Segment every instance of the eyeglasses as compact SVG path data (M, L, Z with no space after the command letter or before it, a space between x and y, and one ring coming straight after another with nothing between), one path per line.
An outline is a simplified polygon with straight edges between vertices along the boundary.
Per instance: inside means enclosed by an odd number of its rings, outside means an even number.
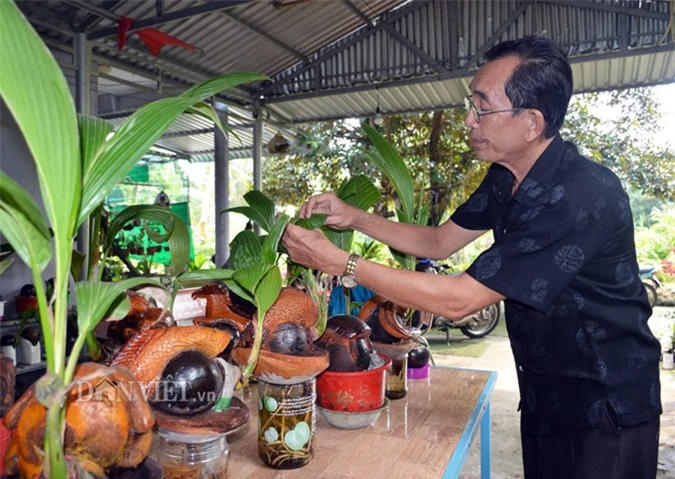
M482 111L478 109L472 100L472 96L464 96L464 105L467 112L472 111L474 115L477 122L480 123L481 116L483 116L498 113L509 112L513 112L523 110L524 108L501 109L495 110L484 110Z

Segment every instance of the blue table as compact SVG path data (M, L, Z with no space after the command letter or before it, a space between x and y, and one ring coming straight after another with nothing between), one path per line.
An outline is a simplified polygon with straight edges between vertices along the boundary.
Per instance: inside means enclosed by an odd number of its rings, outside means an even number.
M490 403L497 376L497 372L443 367L432 367L428 379L408 380L408 394L402 399L392 400L373 425L357 430L338 429L328 424L317 411L316 416L316 444L314 458L305 466L295 470L277 471L264 466L257 455L257 392L255 387L243 393L242 398L249 407L252 416L243 431L230 439L230 461L227 472L231 478L302 478L311 477L388 479L393 477L438 478L458 478L468 456L471 444L480 429L481 477L486 479L490 478Z

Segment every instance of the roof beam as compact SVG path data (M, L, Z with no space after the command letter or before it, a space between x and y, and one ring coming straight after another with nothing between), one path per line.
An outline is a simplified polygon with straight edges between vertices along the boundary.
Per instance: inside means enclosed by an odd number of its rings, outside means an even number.
M475 66L477 63L483 56L494 44L508 28L512 26L517 19L527 10L533 2L532 0L528 0L517 7L513 12L477 50L473 57L461 68L466 71Z
M395 29L389 23L384 23L383 28L392 36L426 62L434 70L439 73L448 72L447 68L438 62L417 46ZM374 26L368 17L349 0L343 0L343 2L363 20L369 25Z
M293 73L266 87L261 90L260 94L266 96L280 86L291 82L300 75L308 71L317 67L317 65L326 60L361 41L366 37L372 35L376 30L384 29L384 25L392 23L415 10L420 9L432 0L418 0L398 10L393 14L387 17L374 26L371 22L348 40L340 44L339 47L329 47L315 58L311 59L309 63L297 69Z
M644 10L641 8L633 8L604 3L601 3L578 0L542 0L541 3L546 3L569 7L573 7L583 9L587 9L610 12L632 16L650 18L669 21L669 16L667 12L662 13L648 10Z
M102 17L97 14L92 14L89 16L80 23L79 27L82 31L86 31L94 27L101 21ZM120 0L110 0L100 4L99 7L104 10L108 11L112 11L112 9L120 3Z
M251 0L217 0L210 3L168 13L161 16L157 16L135 21L129 32L138 30L144 28L154 27L168 23L225 9L244 3L247 3ZM88 34L88 40L94 40L109 37L117 34L117 26L92 32ZM80 8L86 8L84 5Z
M243 19L234 13L227 11L222 11L221 14L228 17L233 21L239 24L255 33L290 53L302 62L308 61L308 58L300 52L251 23Z

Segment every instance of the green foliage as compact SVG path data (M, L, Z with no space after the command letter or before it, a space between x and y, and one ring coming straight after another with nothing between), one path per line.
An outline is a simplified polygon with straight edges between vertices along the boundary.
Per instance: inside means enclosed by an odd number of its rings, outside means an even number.
M362 174L376 184L381 175L374 166L365 161L365 156L355 147L367 145L367 140L360 129L360 125L353 121L336 121L334 122L320 122L307 125L297 138L292 154L288 156L267 158L263 166L263 189L276 205L300 205L311 195L320 191L336 191L345 180Z
M635 238L639 264L656 265L661 269L656 276L666 285L675 285L675 270L671 271L672 264L675 260L675 203L671 203L659 208L655 208L651 214L651 225L647 228L637 228Z
M654 143L652 139L660 118L659 104L651 88L635 88L600 94L596 93L574 96L564 125L561 131L564 138L576 143L581 153L613 170L627 186L649 196L667 200L675 200L675 152Z
M394 147L376 130L368 125L364 125L364 130L375 147L376 152L364 151L368 156L384 173L392 185L397 195L400 207L396 208L397 220L402 223L422 225L426 225L428 217L428 208L423 199L416 200L413 179L405 163ZM397 262L405 269L414 270L416 259L408 255L390 248L392 254Z

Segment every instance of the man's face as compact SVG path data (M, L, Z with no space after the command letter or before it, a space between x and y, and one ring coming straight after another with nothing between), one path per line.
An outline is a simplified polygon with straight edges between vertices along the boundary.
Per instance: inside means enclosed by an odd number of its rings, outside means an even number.
M504 112L482 115L479 119L471 109L467 114L464 124L471 129L471 145L475 150L479 160L494 163L512 163L520 154L527 145L525 141L526 125L522 112ZM507 110L513 107L505 92L505 83L521 60L515 56L509 56L489 62L480 68L470 86L473 102L479 111L500 110Z

